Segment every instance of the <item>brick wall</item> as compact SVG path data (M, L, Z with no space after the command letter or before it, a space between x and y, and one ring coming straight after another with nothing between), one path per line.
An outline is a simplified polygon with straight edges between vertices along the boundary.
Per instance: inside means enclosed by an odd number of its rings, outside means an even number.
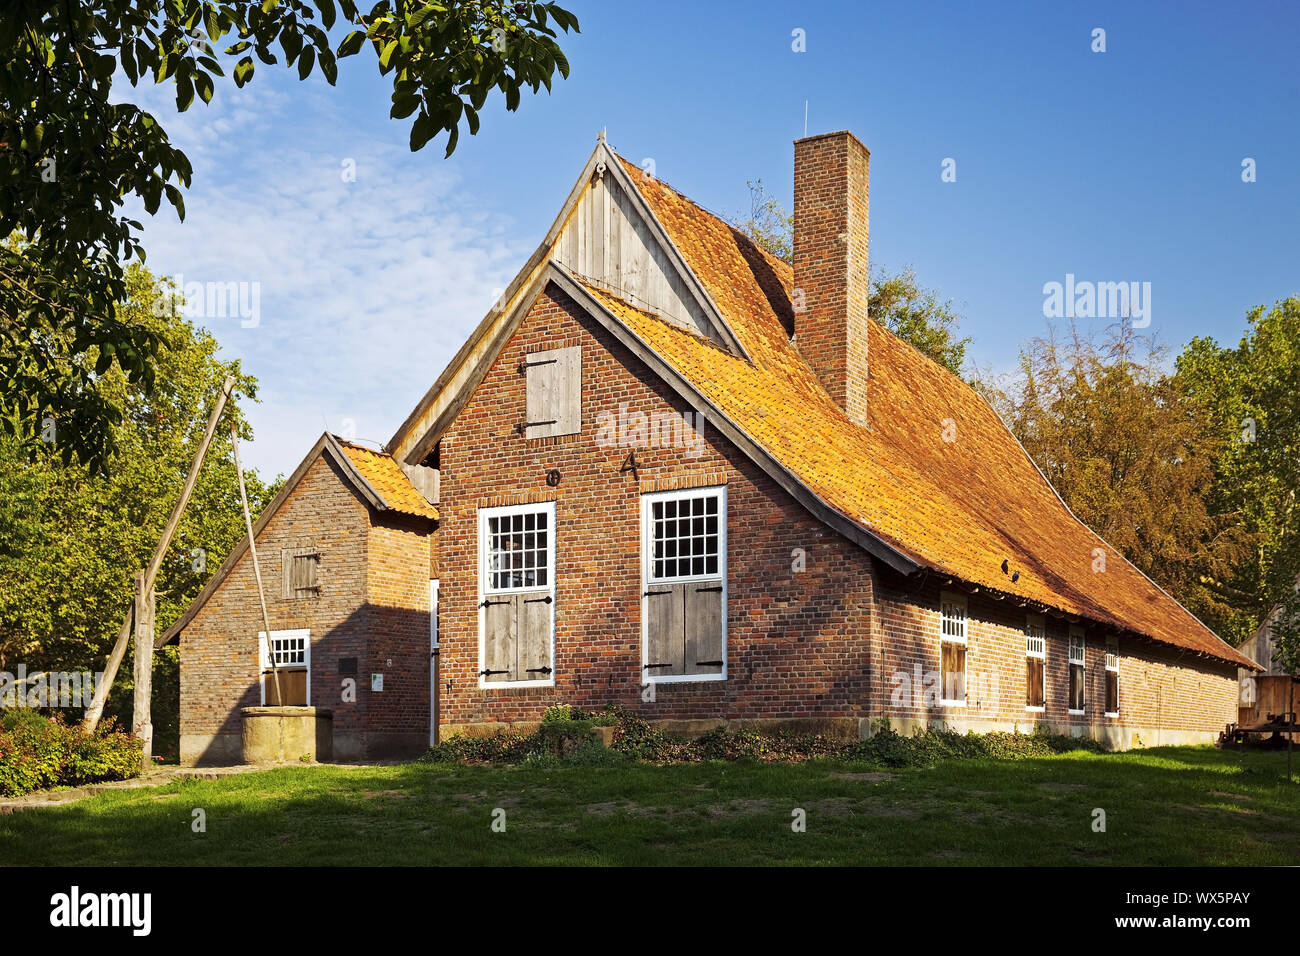
M376 517L370 529L367 547L367 629L370 635L369 653L363 666L369 703L368 729L371 734L409 735L413 746L428 739L430 724L430 632L429 609L430 535L425 521L387 514ZM382 693L369 693L369 674L383 672L384 682ZM388 741L400 749L400 742Z
M556 701L591 706L617 701L654 719L867 716L872 568L866 554L824 527L707 424L698 455L685 448L637 448L639 476L620 471L630 448L597 444L600 413L691 411L638 361L556 290L538 301L443 438L441 522L438 533L443 680L453 683L442 699L442 722L451 725L539 719L546 706ZM641 697L640 494L673 486L717 484L721 478L728 487L728 680L655 686L654 702ZM557 502L556 684L555 688L478 689L477 508L551 498ZM526 441L514 430L524 412L525 384L516 367L529 350L582 345L582 428L579 434ZM792 572L795 549L804 549L807 571ZM545 473L554 467L563 475L558 488L546 487Z
M940 585L932 580L919 588L892 581L881 587L882 654L879 711L903 728L940 719L976 729L1015 728L1026 731L1041 723L1064 732L1086 733L1123 744L1134 743L1131 736L1146 733L1145 743L1153 743L1150 730L1161 729L1173 737L1217 734L1236 714L1236 683L1233 668L1131 636L1119 639L1119 718L1105 717L1105 659L1107 631L1085 625L1084 715L1069 714L1069 622L1046 614L1045 707L1041 712L1026 709L1026 609L1011 603L968 594L967 707L940 706L925 695L924 680L940 671ZM918 668L923 683L921 694L916 692Z

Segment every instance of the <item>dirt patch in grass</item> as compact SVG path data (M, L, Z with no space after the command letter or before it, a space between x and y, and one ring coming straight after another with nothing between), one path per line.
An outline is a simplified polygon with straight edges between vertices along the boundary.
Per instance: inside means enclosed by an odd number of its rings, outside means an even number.
M899 774L884 772L843 772L830 775L836 778L843 779L864 781L872 783L880 783L890 781L896 779Z

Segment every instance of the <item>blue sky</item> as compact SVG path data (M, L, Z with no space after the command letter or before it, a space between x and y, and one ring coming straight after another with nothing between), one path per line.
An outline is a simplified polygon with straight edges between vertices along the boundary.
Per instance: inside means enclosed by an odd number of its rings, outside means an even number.
M907 264L963 312L970 358L982 368L1010 372L1022 344L1045 331L1043 284L1066 279L1151 282L1150 331L1175 349L1198 334L1236 343L1248 308L1300 292L1300 73L1294 68L1300 4L959 4L597 3L569 0L583 33L563 40L573 74L508 115L497 97L476 137L464 136L450 161L438 139L416 155L407 150L408 123L388 120L388 89L369 52L343 62L337 88L263 65L245 90L221 85L212 103L176 116L169 89L119 87L118 96L152 108L196 166L183 225L167 209L146 223L145 242L153 270L189 281L259 283L258 324L220 316L201 320L262 384L261 402L248 410L257 436L245 459L266 474L289 473L324 428L378 444L388 439L545 233L603 126L612 146L714 212L736 216L749 208L746 180L757 179L789 207L793 138L810 133L850 128L871 148L871 262L895 270ZM956 182L941 182L941 163L955 160ZM1242 161L1255 160L1256 182L1242 182ZM1106 52L1091 51L1095 28L1105 29ZM796 28L806 35L806 52L791 50Z

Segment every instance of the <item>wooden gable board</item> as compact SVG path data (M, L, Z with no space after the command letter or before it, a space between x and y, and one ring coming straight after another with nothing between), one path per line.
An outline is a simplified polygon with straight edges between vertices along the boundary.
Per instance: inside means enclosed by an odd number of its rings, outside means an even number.
M530 304L556 258L575 257L577 264L597 262L580 247L592 239L596 213L602 208L602 200L592 200L583 207L582 215L588 217L586 226L575 224L575 214L594 182L608 180L618 183L618 198L611 192L603 203L618 202L620 216L640 225L628 228L630 249L638 243L651 242L645 255L653 259L678 299L687 294L693 304L673 319L686 327L709 328L711 336L732 351L750 360L749 354L640 193L636 190L620 160L601 138L545 238L384 448L400 464L417 464L425 458L470 391L474 389L486 371L485 358L489 364L515 325L521 303ZM569 252L558 252L559 239L572 226L574 248ZM598 284L598 276L585 276L591 282ZM644 280L637 279L643 289L649 288ZM602 257L600 271L607 269ZM625 232L619 228L620 243ZM696 311L694 320L687 314Z

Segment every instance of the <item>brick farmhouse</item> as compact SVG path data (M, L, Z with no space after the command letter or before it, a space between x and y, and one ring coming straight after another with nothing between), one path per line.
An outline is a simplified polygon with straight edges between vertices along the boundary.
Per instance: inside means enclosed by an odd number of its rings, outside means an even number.
M868 149L843 131L795 142L793 266L766 253L736 229L613 152L602 136L543 243L381 453L323 435L255 526L284 701L332 710L337 760L417 753L435 736L532 725L551 704L620 705L686 734L721 724L791 728L859 738L887 719L894 728L1055 729L1124 746L1207 741L1236 716L1237 667L1255 667L1074 517L987 403L969 386L868 316ZM181 641L181 757L186 763L239 761L241 708L277 702L247 544L233 552L165 638Z

